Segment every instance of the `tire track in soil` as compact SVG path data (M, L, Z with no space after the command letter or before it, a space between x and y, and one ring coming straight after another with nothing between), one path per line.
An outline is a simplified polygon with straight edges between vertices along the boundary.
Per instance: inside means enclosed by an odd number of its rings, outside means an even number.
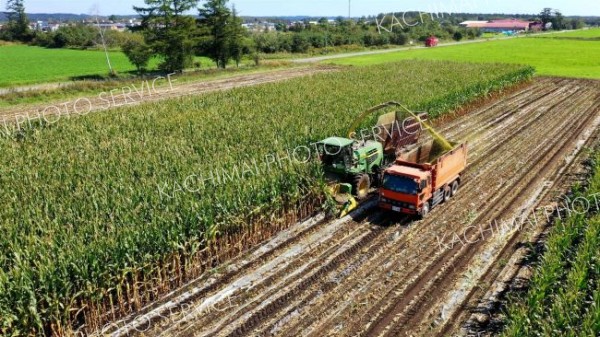
M235 317L248 311L258 305L262 299L267 298L272 295L273 289L277 290L274 284L292 282L297 280L307 274L290 275L296 273L299 269L311 271L315 267L315 261L320 261L314 257L318 256L322 259L333 254L337 248L345 243L348 239L357 238L365 231L361 224L376 222L372 220L366 221L368 214L366 214L354 220L343 224L327 241L330 245L318 245L314 247L272 275L260 281L260 284L254 285L253 292L258 293L259 299L247 298L248 294L240 294L233 303L236 310ZM213 319L222 315L222 311L210 313L195 320L194 324L206 323L205 327L209 328L214 325L228 324L230 322L221 320L215 323ZM187 328L178 331L176 335L185 335ZM318 236L322 233L318 230L311 234ZM286 249L280 249L281 254L286 254ZM311 238L304 238L311 242Z
M521 269L510 263L505 266L491 266L482 277L479 282L480 286L473 289L464 300L460 309L451 316L439 327L435 335L440 337L459 334L462 323L467 321L473 313L489 311L491 306L496 305L495 301L490 301L487 296L500 281L506 285L506 281L501 281L502 273L511 274L510 280L515 277ZM587 155L585 151L579 151L570 163L562 171L563 179L551 189L546 190L546 194L539 203L542 207L557 202L560 196L564 195L577 183L582 183L588 175L579 173L582 169ZM533 233L519 231L514 239L501 250L496 260L504 260L509 261L515 254L519 254L519 250L524 251L527 244L535 244L539 239L541 234L551 226L553 222L546 222ZM581 148L593 148L600 144L600 129L596 129L588 140L584 142ZM538 220L537 215L542 219L547 214L529 215L528 221ZM479 331L470 330L470 334L477 335ZM531 235L535 236L533 240L527 238ZM464 327L469 330L469 325ZM508 288L504 287L504 292Z
M386 327L391 324L393 328L383 335L390 336L397 336L402 332L410 329L410 325L418 321L422 317L424 304L432 299L423 295L425 291L431 293L431 288L450 280L457 271L467 266L473 254L468 254L487 241L481 240L477 244L469 246L457 246L446 253L435 261L434 268L428 268L427 272L419 277L417 282L409 288L402 300L396 303L394 309L388 312L381 318L380 323L372 330L367 331L367 335L378 335L382 332L386 332L382 325ZM564 118L565 123L551 129L559 131L555 142L550 142L545 151L538 153L538 159L534 161L536 166L540 168L540 172L530 170L527 175L521 177L514 186L522 185L538 186L530 183L536 180L540 173L547 170L547 164L553 163L567 146L572 145L572 141L577 138L582 130L595 118L595 114L589 114L588 118L582 119L574 133L566 127L571 120ZM522 199L517 196L510 199L506 206L494 208L492 218L498 218ZM580 103L588 102L593 95L582 96ZM477 235L475 229L467 235L472 239ZM569 141L565 142L563 136L570 135ZM401 321L394 321L397 315L401 315ZM476 223L484 219L477 219ZM564 109L568 112L573 110Z
M217 331L225 331L226 327L242 319L257 321L256 316L267 317L274 307L279 307L292 298L287 293L282 296L278 294L281 284L286 284L305 289L307 284L314 282L329 270L344 262L348 250L355 251L361 248L380 234L378 227L373 228L370 232L366 232L363 226L368 223L375 224L380 222L376 220L362 223L352 222L347 224L355 228L352 232L346 233L335 240L328 240L333 246L324 250L319 248L313 249L310 255L289 264L286 268L269 279L265 280L260 286L254 289L252 294L257 294L249 304L238 303L239 310L228 320L219 323L218 327L206 335L211 335ZM267 302L272 302L271 298L280 296L274 303L263 305ZM318 270L319 273L311 274L312 270ZM306 272L297 274L297 269ZM287 276L294 273L293 277ZM326 261L325 265L320 261ZM211 321L210 316L206 320Z
M596 97L590 102L596 102L589 110L591 114L589 121L593 120L595 110L597 116L594 124L588 127L580 136L568 157L572 156L566 165L561 165L552 179L546 181L550 183L544 190L537 205L543 207L557 202L559 197L563 196L576 183L581 183L587 176L587 171L583 167L587 154L585 148L595 148L600 142L600 130L598 126L600 119L597 115L600 110L600 87L595 88ZM519 268L513 268L512 263L505 266L490 265L480 279L479 287L472 289L462 302L460 309L453 312L451 316L437 328L437 336L446 336L452 332L459 333L461 323L467 320L473 312L482 312L489 308L489 301L482 298L499 283L504 283L498 278L506 279L506 274L515 276ZM535 209L525 222L533 223L537 225L527 231L517 231L508 243L504 245L496 257L496 261L515 259L522 256L521 252L525 250L523 242L529 242L533 244L540 238L541 234L552 224L543 220L541 227L536 219L542 219L546 216Z
M508 289L508 285L518 274L520 270L520 262L526 256L527 244L536 244L543 234L553 224L553 219L544 220L547 214L542 214L538 214L530 215L529 220L534 219L536 224L538 218L543 219L541 224L532 229L533 233L519 231L511 243L504 246L498 255L497 260L504 260L508 261L512 258L515 263L509 263L505 266L491 266L481 278L483 286L473 289L464 300L461 309L456 312L438 328L437 336L446 336L452 333L457 334L463 329L462 322L466 324L462 333L468 333L476 335L482 331L478 330L479 323L474 314L487 312L486 317L490 318L490 309L498 308L498 296L502 296ZM553 181L553 189L548 189L539 203L540 207L551 206L558 203L560 198L569 192L576 183L585 183L589 173L585 165L587 158L586 148L596 148L600 143L600 129L588 129L588 139L582 138L574 151L574 155L570 162L561 168ZM596 105L594 109L600 112L600 93L597 93L595 101ZM564 178L559 180L560 175Z

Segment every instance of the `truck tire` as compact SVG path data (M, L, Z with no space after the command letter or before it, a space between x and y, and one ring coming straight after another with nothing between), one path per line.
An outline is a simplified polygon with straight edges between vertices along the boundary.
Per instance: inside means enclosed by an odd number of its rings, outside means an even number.
M458 180L457 180L453 182L451 186L451 195L452 197L456 195L458 192L459 186L460 184Z
M354 177L354 186L355 194L358 200L363 200L367 198L371 186L371 182L368 174L359 174Z
M423 219L427 216L430 211L430 209L429 202L426 202L423 206L421 211L419 215L421 219Z
M452 195L451 187L450 186L446 186L444 189L443 194L444 192L444 199L443 197L444 202L445 202L449 201Z

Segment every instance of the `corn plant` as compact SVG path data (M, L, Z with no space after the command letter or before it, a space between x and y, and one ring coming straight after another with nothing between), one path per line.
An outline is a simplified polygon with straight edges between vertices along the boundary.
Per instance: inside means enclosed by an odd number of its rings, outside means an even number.
M600 215L573 213L569 218L558 222L552 230L545 245L545 251L530 283L528 291L524 297L516 296L510 299L507 311L508 316L503 336L597 336L600 331L599 293L600 280ZM582 197L586 197L593 205L595 200L594 196L600 191L600 155L595 155L593 160L595 172L591 178L589 187Z
M348 70L270 84L123 108L34 126L10 137L0 139L0 203L0 301L0 335L64 335L83 325L87 334L106 322L138 310L141 306L215 266L225 258L318 209L323 200L322 173L316 161L299 162L285 159L287 151L333 135L345 135L346 129L361 110L385 101L401 101L416 110L432 111L437 115L451 110L470 100L530 77L533 69L521 66L421 61L407 61L399 63Z

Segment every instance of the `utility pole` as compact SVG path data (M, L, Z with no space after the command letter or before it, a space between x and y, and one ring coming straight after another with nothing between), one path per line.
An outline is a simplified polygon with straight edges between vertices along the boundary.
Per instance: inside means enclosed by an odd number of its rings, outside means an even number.
M349 0L348 13L348 18L350 21L351 17L351 0Z
M111 76L115 74L110 61L109 55L106 44L104 36L104 33L100 25L98 17L99 13L99 8L97 3L93 7L92 11L95 12L97 27L99 30L107 62L109 69L109 71Z
M108 52L104 37L104 35L99 23L98 17L96 17L96 21L99 29L102 42L103 45L106 58L110 73L110 75L114 75L114 71L113 69L110 61Z
M326 25L325 30L325 52L327 55L327 44L328 46L327 38L327 34L328 28Z

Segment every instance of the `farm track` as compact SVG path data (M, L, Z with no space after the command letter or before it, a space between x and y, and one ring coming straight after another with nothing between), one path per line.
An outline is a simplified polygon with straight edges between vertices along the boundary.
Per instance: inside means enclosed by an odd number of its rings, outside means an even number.
M193 82L181 84L173 83L172 89L157 86L156 91L150 89L153 81L149 81L149 87L145 87L141 82L136 84L139 93L124 92L130 96L125 98L123 88L115 87L114 101L109 92L102 99L97 95L87 97L91 103L91 110L87 111L90 104L85 101L78 102L77 109L85 114L104 111L110 108L135 105L150 102L158 102L163 100L231 89L282 81L289 79L340 70L339 66L323 66L301 67L230 77L223 79ZM77 116L72 107L78 98L71 98L65 109L65 100L32 105L21 105L12 107L0 108L0 118L4 118L7 122L16 120L16 116L28 116L33 119L40 115L46 110L45 117L57 115L55 106L61 109L61 114L72 116ZM123 85L131 90L131 85ZM57 118L48 118L48 120L53 121Z
M197 336L379 336L444 335L459 328L461 320L468 316L461 306L482 296L485 291L476 288L479 282L472 282L464 297L452 306L449 317L439 314L446 298L456 283L495 242L496 232L478 241L480 227L526 214L542 201L556 194L555 189L563 185L560 178L575 170L574 164L561 171L564 158L578 149L577 144L591 145L599 140L588 129L597 130L600 113L600 86L599 82L554 78L538 78L530 86L438 127L441 133L456 141L469 140L469 165L459 194L451 201L437 208L424 221L412 221L406 217L385 215L373 210L346 223L318 221L289 234L290 238L259 247L241 259L240 267L231 272L211 276L210 280L199 280L185 289L195 289L195 296L189 299L185 311L177 312L167 319L153 321L152 329L147 329L140 335ZM490 263L510 255L511 249L520 239L519 232L510 234L501 250ZM481 280L492 282L498 274L497 269L481 270ZM469 240L472 244L456 243L454 233ZM546 181L555 181L556 185L543 189ZM252 256L262 248L262 254L253 261ZM175 294L161 302L172 301Z

